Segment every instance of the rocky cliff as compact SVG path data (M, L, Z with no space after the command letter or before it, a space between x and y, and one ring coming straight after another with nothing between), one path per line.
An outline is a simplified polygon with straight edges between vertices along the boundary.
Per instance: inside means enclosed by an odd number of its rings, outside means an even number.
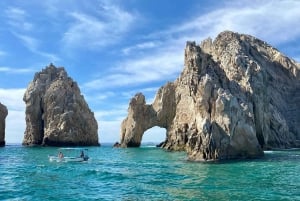
M144 96L140 93L131 99L128 111L128 115L121 125L121 143L123 147L139 146L144 132L155 125L167 129L166 139L162 147L169 150L186 150L190 160L212 160L255 157L263 155L263 149L284 148L299 146L300 134L300 65L266 43L252 36L225 31L219 34L213 42L210 38L205 40L199 45L194 42L187 42L184 57L184 69L178 79L171 83L167 84L159 89L152 104L146 104Z
M80 146L99 145L97 132L98 128L97 122L92 111L89 108L81 93L77 83L70 78L63 67L58 68L51 64L40 72L35 74L33 81L29 85L24 95L23 99L26 104L26 129L23 141L23 145L38 145L61 146Z
M0 103L0 146L4 146L5 144L5 120L8 114L8 110L7 109L5 105L4 107L4 105Z

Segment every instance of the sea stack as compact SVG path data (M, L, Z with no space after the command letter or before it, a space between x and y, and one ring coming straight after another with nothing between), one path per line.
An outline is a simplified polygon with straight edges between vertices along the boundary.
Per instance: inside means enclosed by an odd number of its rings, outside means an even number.
M8 114L8 110L7 109L5 105L4 107L4 105L0 103L0 146L5 146L5 120Z
M159 89L152 104L146 104L144 95L139 93L130 100L128 115L121 125L121 147L135 147L140 145L143 134L146 130L155 126L166 128L166 139L162 147L169 150L187 150L189 160L200 161L258 157L263 155L263 150L278 148L282 149L300 146L300 65L263 41L252 36L226 31L219 34L213 42L209 37L199 45L194 42L187 42L184 57L184 68L181 74L174 82L168 83Z
M29 85L24 95L23 99L26 104L26 129L23 141L23 145L36 145L59 146L95 146L99 145L98 136L98 125L93 113L89 108L76 82L73 81L72 78L68 77L67 73L63 67L56 67L52 64L51 64L40 72L36 73L33 80Z

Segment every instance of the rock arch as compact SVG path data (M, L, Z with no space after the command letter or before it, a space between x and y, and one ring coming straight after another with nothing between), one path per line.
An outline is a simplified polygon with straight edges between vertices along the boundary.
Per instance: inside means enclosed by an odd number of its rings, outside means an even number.
M175 115L176 106L175 99L175 89L173 83L167 83L165 87L160 88L155 98L154 104L146 104L145 97L142 93L137 93L130 101L128 111L128 115L126 119L122 121L121 130L121 143L122 147L139 147L141 144L142 137L145 131L153 127L157 126L166 129L168 135L170 127L170 123L171 124Z
M207 39L197 46L195 42L188 42L185 49L184 68L180 76L173 83L168 83L159 89L153 103L145 104L145 97L140 93L131 99L128 111L128 116L121 124L121 143L123 147L140 146L142 136L145 131L154 126L166 127L167 133L167 138L162 147L169 150L187 150L189 160L213 160L237 158L254 157L263 155L263 149L300 147L299 120L299 100L299 65L286 57L269 45L251 36L226 31L219 34L215 40Z

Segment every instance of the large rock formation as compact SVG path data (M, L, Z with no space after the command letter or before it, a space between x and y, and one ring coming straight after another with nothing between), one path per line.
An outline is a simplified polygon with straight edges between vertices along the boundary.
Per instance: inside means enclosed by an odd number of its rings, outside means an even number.
M5 105L4 107L4 105L0 103L0 146L4 146L5 144L5 120L8 114L8 110L7 109Z
M38 145L61 146L82 146L99 145L97 132L98 128L97 122L93 114L84 99L76 82L73 81L67 74L63 67L57 68L51 64L40 72L35 74L33 81L29 85L24 95L23 99L26 104L26 129L23 142L23 145Z
M166 140L161 147L171 150L186 150L190 160L212 160L262 156L263 149L282 148L287 148L299 146L300 132L300 65L287 57L274 48L262 41L251 36L226 31L219 34L213 42L210 38L197 45L193 41L186 44L184 68L179 78L172 83L168 83L159 89L153 103L148 106L145 102L145 97L140 93L131 99L127 117L121 124L121 143L123 147L140 146L144 131L156 125L167 129Z

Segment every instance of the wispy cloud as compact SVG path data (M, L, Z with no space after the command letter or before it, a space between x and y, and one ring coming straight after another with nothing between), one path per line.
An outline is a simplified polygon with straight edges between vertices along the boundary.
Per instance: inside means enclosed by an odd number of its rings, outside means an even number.
M115 67L110 75L104 76L84 84L83 86L91 89L95 89L110 88L128 85L134 86L138 85L142 83L146 83L163 80L174 79L183 65L183 57L182 50L178 50L174 49L173 51L169 50L164 52L165 53L158 52L152 55L143 57L140 59L136 59L128 60L123 63L120 63L118 67Z
M8 20L7 23L14 28L16 28L23 31L29 31L33 29L34 27L32 23L28 22L28 20L26 19L28 16L26 11L18 7L9 7L4 11L5 15L6 16Z
M0 72L4 73L17 74L31 73L34 72L34 69L30 68L20 68L4 67L0 67Z
M54 63L60 61L61 59L55 54L50 53L39 50L39 48L41 44L40 40L36 39L36 38L29 35L13 32L14 36L20 40L26 48L27 48L32 52L36 54L46 58L52 62Z
M98 110L94 112L96 119L101 121L102 120L107 120L109 119L115 121L119 121L123 120L123 119L126 115L127 110L128 106L127 104L121 104L123 105L117 104L119 105L116 105L109 109L106 109Z
M38 36L37 32L35 29L34 23L35 21L30 14L25 10L19 7L8 7L4 12L7 19L5 22L8 25L7 28L15 37L21 41L24 46L25 47L30 51L36 54L46 58L52 62L55 62L60 60L60 59L57 55L53 54L43 51L39 50L42 45L41 40L42 36Z
M178 75L183 66L183 53L186 41L191 40L202 40L210 36L214 37L219 33L225 30L230 30L242 33L250 34L276 44L282 43L296 37L300 37L300 26L298 26L298 19L300 19L300 1L287 0L285 1L270 1L264 1L247 2L242 4L237 1L233 1L224 6L207 13L194 16L181 24L164 29L166 30L151 33L146 37L144 42L123 49L122 52L131 56L127 59L121 62L107 75L93 80L85 84L86 87L96 89L117 87L125 85L133 86L143 83L149 83L155 81L174 79L174 75ZM152 49L145 54L141 54L138 58L133 55L134 51L147 48ZM294 30L292 31L283 31L285 30Z
M66 32L64 33L63 42L68 46L73 47L96 48L102 47L107 45L116 43L129 28L132 24L135 18L134 15L114 5L109 4L101 4L97 7L97 11L92 14L89 14L82 12L75 11L70 13L69 15L73 21Z
M182 24L174 26L166 30L150 34L149 37L174 37L175 34L178 39L193 37L196 39L209 36L214 37L219 33L225 30L231 30L243 33L251 34L277 44L300 36L300 28L298 25L298 20L300 17L300 1L291 0L277 1L255 0L257 1L246 1L242 3L238 1L229 1L226 6L214 10L205 14L197 15ZM292 32L285 30L293 30Z
M161 42L155 41L149 41L145 42L131 46L127 47L122 49L122 51L124 55L128 55L133 52L134 53L138 52L136 51L146 50L150 49L155 48L161 44Z
M15 32L13 33L15 37L16 37L23 43L25 47L27 47L30 51L35 52L38 47L40 42L35 38L24 34L20 34Z
M100 103L104 101L108 101L107 100L112 98L118 95L115 92L111 91L101 91L101 93L92 93L94 94L89 93L85 93L84 96L87 101L91 103ZM84 91L84 88L83 89Z

